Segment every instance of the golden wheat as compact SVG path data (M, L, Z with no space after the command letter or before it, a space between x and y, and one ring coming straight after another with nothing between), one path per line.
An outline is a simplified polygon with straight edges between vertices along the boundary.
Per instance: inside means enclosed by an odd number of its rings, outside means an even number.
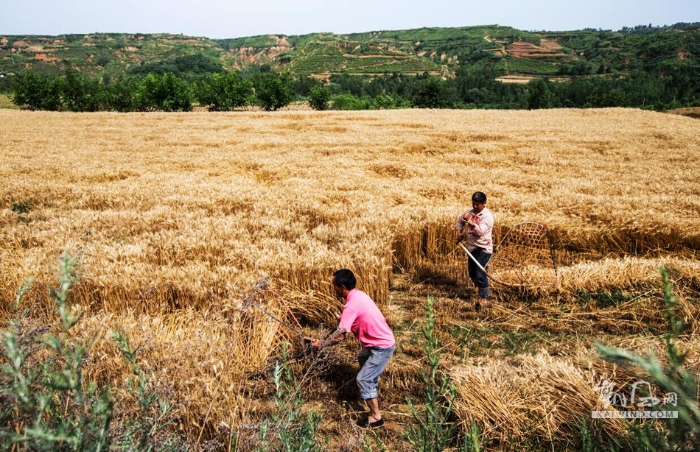
M269 275L275 287L264 299L270 311L292 322L294 315L331 329L340 306L330 292L329 279L335 269L348 266L357 273L361 287L388 309L393 271L428 272L465 281L465 256L454 245L453 219L469 205L472 191L486 191L497 222L496 240L512 226L528 220L547 225L560 256L560 286L554 297L565 301L582 290L645 290L658 285L657 266L671 267L675 282L697 288L700 271L695 254L700 247L700 139L697 120L636 110L488 111L257 112L164 114L65 113L0 111L0 272L0 310L3 318L11 312L17 287L30 276L38 281L27 301L42 322L51 314L46 288L53 283L57 257L66 249L83 255L82 279L74 292L74 303L87 312L80 334L108 338L111 330L121 330L146 347L141 352L159 384L176 392L182 403L177 414L190 438L200 436L206 412L212 426L222 420L230 425L255 415L256 406L245 400L246 373L260 370L281 340L295 338L261 312L241 309L238 303L256 282ZM482 383L485 425L498 436L503 422L513 422L511 435L522 435L520 411L506 411L532 401L507 391L508 381L496 371L470 371L470 377ZM519 308L496 306L493 317L516 315L511 321L545 331L586 328L594 321L589 313L573 309L547 321L557 305L532 305L544 315L529 321ZM645 302L595 314L611 329L640 331L647 322L662 323L658 308ZM99 340L89 367L92 377L116 382L127 376L114 345ZM550 416L555 412L567 419L574 415L548 398L544 406L527 408L547 414L536 427L545 435L573 433ZM568 395L585 379L567 362L554 362L542 356L527 364L529 373L553 365L552 378L576 374ZM389 367L388 387L406 389L418 383L417 372ZM686 302L685 315L696 319L698 311ZM588 409L590 400L577 401L575 407ZM460 389L462 400L477 396ZM490 397L503 388L503 400ZM28 213L14 206L29 205Z
M604 401L594 390L595 386L610 375L584 371L568 359L556 358L541 352L534 356L519 356L510 362L501 361L477 365L453 367L451 377L459 387L459 397L455 409L460 419L468 427L473 421L477 424L485 436L498 445L498 450L514 450L531 436L546 438L548 442L570 447L576 444L575 439L579 432L581 418L592 411L604 409ZM603 430L612 437L620 438L625 432L625 425L622 420L613 420L602 425Z

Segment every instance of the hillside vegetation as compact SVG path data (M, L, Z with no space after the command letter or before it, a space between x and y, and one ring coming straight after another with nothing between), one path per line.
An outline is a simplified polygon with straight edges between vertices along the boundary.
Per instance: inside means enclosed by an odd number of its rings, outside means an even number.
M680 66L698 67L700 51L700 32L697 24L678 24L668 27L650 27L642 26L615 31L593 30L550 32L529 32L498 25L455 28L429 28L347 34L317 33L293 36L271 35L214 40L203 37L163 34L126 34L100 33L85 35L36 36L0 36L0 73L13 74L28 70L55 75L70 67L88 76L118 76L146 65L172 63L179 58L198 54L228 70L264 64L300 75L324 77L334 74L352 74L369 75L391 73L415 74L427 72L436 75L449 76L460 67L479 67L494 70L500 75L561 76L591 73L625 73L635 70L652 70L671 71Z

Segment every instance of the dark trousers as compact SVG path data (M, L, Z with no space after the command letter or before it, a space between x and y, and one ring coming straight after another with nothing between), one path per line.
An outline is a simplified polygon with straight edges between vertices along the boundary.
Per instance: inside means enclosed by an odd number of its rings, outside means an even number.
M488 278L485 272L481 270L471 258L468 259L468 269L469 277L478 289L479 295L482 298L489 298L489 287ZM476 248L470 252L472 255L484 269L488 270L487 266L492 254L487 253L483 248Z

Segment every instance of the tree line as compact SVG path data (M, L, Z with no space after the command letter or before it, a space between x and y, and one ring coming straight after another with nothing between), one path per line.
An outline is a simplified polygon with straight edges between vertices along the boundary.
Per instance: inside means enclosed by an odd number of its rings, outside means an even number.
M370 78L345 74L333 75L325 82L309 76L293 77L291 73L274 71L268 66L258 66L242 71L200 73L194 77L163 70L151 72L136 71L114 79L82 77L77 71L68 68L62 76L47 76L28 71L12 77L10 100L22 109L84 112L99 111L191 111L197 105L212 111L230 111L238 108L256 105L267 111L276 110L296 101L306 101L313 109L322 110L330 108L344 110L406 108L505 109L633 107L660 110L700 105L700 80L694 67L682 66L670 73L635 71L623 76L614 74L572 76L566 81L552 81L538 77L525 84L510 84L497 81L498 73L485 69L460 68L451 79L426 74L410 75L395 73Z
M196 103L205 106L212 111L226 111L249 105L258 105L267 110L274 110L289 104L294 98L289 74L272 72L261 72L249 79L242 78L237 72L223 73L212 73L193 83L170 72L151 72L144 75L121 76L115 80L83 78L75 70L67 70L64 76L51 77L29 71L14 77L10 99L22 109L83 112L106 111L128 112L139 111L192 111Z

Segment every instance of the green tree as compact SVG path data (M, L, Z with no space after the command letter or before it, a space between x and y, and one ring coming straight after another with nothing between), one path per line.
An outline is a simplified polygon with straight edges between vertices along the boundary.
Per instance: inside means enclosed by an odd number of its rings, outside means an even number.
M7 75L1 72L0 73L0 92L2 93L6 93L11 91L12 87L12 82L13 78L11 75Z
M100 107L101 89L97 80L92 80L83 78L73 69L67 69L65 72L65 77L60 84L62 95L63 104L66 109L73 112L90 111L97 111Z
M103 96L104 108L108 110L112 110L120 112L129 112L137 110L136 97L139 87L139 82L134 78L125 78L121 76L118 79L106 85L103 91Z
M189 85L171 73L166 73L162 75L156 74L149 74L141 81L137 94L137 104L139 108L144 111L155 110L160 110L168 112L177 111L192 111L192 93Z
M181 79L189 81L200 80L202 76L214 73L223 73L223 68L220 62L215 59L210 58L202 54L187 55L180 56L170 59L144 64L130 68L126 74L133 75L145 76L152 73L160 75L170 73Z
M308 98L309 104L314 110L318 110L322 111L328 109L331 96L330 90L325 87L311 87Z
M552 108L554 97L551 92L546 81L541 78L537 78L528 83L529 92L528 105L528 109L535 109Z
M59 79L52 79L29 71L15 77L13 84L14 94L10 97L13 103L23 109L36 110L51 110L55 111L60 110L62 106L60 82Z
M331 84L337 85L338 89L334 94L351 94L357 97L361 97L363 95L363 91L365 87L365 83L363 78L359 76L354 76L343 73L339 75L331 75L330 80Z
M429 76L420 83L413 98L412 102L415 107L422 108L448 108L452 106L452 103L449 92L445 83L437 77Z
M288 73L278 73L270 71L260 73L255 79L254 86L257 104L266 111L273 111L290 104L293 98L292 81Z
M236 71L223 74L215 74L196 85L197 97L201 104L206 105L209 111L230 111L238 107L244 106L248 104L253 95L253 83L249 80L243 80Z
M312 88L322 86L321 81L315 78L308 76L300 76L293 80L293 88L296 95L302 97L308 97Z

